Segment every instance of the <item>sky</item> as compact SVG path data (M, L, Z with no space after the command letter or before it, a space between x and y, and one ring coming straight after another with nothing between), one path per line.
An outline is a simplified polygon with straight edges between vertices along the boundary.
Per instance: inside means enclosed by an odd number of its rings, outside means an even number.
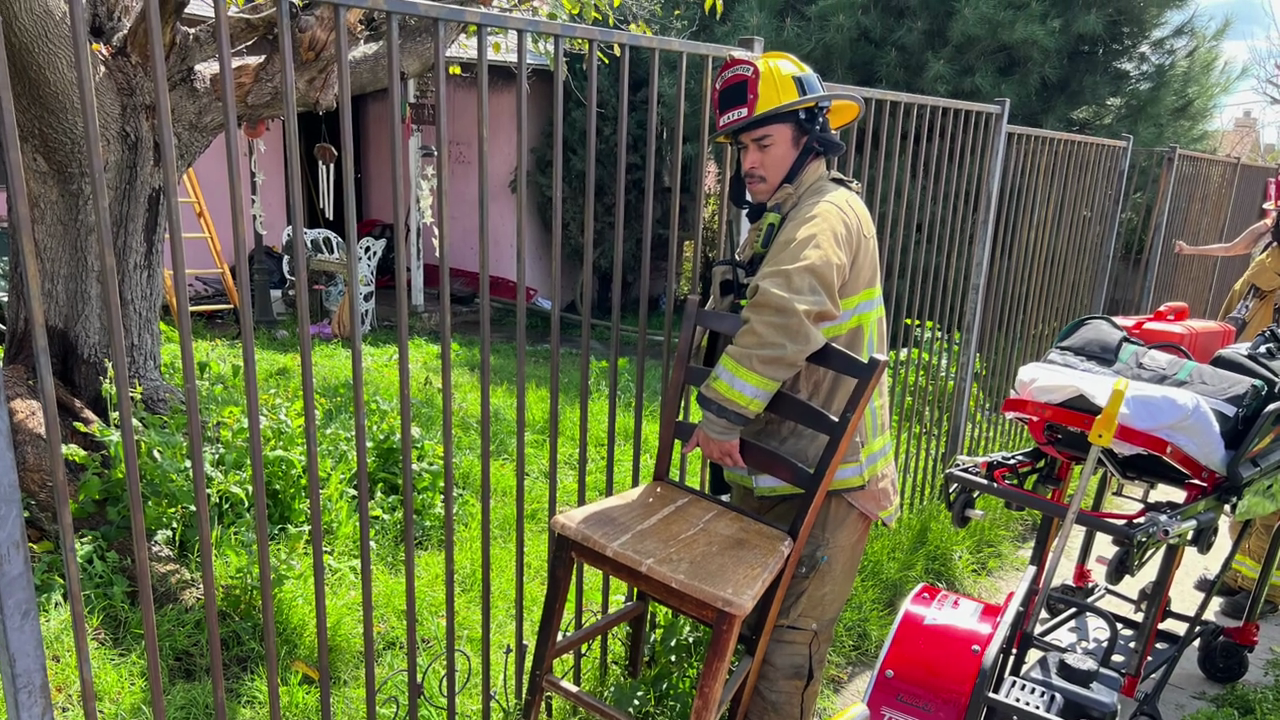
M1225 49L1233 60L1251 66L1249 42L1259 42L1270 28L1265 5L1270 2L1280 16L1280 0L1200 0L1200 6L1205 14L1213 18L1234 17L1234 23L1228 34ZM1220 121L1224 127L1230 126L1235 118L1241 115L1244 110L1252 110L1255 117L1261 118L1264 126L1264 142L1280 142L1280 106L1271 105L1256 91L1254 80L1250 77L1242 81L1237 91L1224 99L1220 114Z

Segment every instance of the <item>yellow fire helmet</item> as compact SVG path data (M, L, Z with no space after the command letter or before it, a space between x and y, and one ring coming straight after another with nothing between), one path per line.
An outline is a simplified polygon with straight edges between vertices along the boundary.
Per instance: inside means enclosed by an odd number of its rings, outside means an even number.
M781 120L780 115L795 111L800 122L815 127L825 116L830 128L818 128L820 132L836 132L856 121L863 113L863 100L853 93L828 91L821 79L811 68L790 54L781 52L766 52L757 58L731 57L723 64L713 83L712 100L714 127L711 137L714 142L727 143L738 133L767 124L768 119Z

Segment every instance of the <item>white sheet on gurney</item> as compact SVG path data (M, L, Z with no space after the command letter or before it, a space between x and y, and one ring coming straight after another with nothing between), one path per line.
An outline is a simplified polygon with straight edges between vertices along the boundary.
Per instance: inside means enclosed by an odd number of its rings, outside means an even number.
M1209 400L1187 390L1135 381L1131 381L1120 412L1118 423L1134 430L1150 434L1174 445L1208 468L1224 474L1229 456L1222 439ZM1070 368L1034 361L1019 368L1014 385L1014 397L1050 404L1059 404L1078 396L1084 397L1099 407L1104 407L1109 398L1117 376L1111 375L1097 375ZM1113 447L1121 455L1130 455L1147 451L1117 440Z

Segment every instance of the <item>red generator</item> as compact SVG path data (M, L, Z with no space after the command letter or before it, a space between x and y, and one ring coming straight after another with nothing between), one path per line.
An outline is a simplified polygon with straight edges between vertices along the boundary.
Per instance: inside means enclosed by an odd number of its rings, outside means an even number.
M1177 354L1176 349L1169 346L1185 349L1192 359L1200 363L1207 363L1217 351L1235 342L1235 329L1226 323L1203 319L1192 319L1188 305L1183 302L1170 302L1162 305L1150 316L1118 316L1114 318L1130 335L1142 341L1149 347L1172 350Z

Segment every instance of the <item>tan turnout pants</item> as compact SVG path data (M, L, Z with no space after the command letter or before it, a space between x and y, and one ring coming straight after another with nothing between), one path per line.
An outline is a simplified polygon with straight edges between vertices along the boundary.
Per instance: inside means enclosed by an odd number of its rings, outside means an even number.
M1239 552L1232 562L1232 568L1225 579L1225 584L1238 590L1252 592L1260 574L1272 531L1280 521L1280 512L1256 519ZM1270 601L1280 603L1280 569L1271 579L1266 597ZM1243 523L1233 519L1229 526L1229 534L1233 542L1241 531Z
M762 667L746 715L747 720L812 720L836 623L850 596L873 521L841 495L828 496L820 510L794 576L787 591L762 662ZM750 489L733 485L732 502L785 530L799 509L799 498L756 497ZM758 622L753 615L747 623Z

